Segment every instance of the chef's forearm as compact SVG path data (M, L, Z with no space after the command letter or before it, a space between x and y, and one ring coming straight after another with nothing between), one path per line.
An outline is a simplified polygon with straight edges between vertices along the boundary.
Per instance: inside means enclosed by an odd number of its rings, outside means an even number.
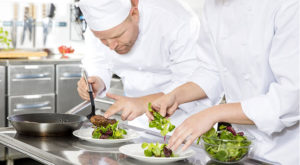
M148 104L146 105L148 105L149 102L152 102L160 97L164 95L165 94L161 92L159 93L152 94L150 95L142 96L141 99L143 99L144 102ZM147 107L149 106L147 106L145 106Z
M205 98L207 97L205 93L201 87L196 84L192 82L188 82L178 87L169 94L174 95L175 95L176 100L178 104L182 104L184 103L193 101Z
M254 124L254 122L247 117L243 111L240 103L230 103L226 104L221 104L207 109L204 111L210 111L207 113L211 113L212 119L216 122L214 123L221 122L225 122L235 124Z

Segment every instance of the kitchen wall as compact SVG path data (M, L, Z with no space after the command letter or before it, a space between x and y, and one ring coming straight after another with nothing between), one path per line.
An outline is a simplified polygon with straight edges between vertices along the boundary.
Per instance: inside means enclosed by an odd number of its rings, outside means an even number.
M64 45L71 46L75 49L75 53L79 54L83 54L84 50L83 41L74 40L70 40L70 4L74 2L74 0L42 0L44 1L38 0L0 0L0 25L4 25L4 28L10 32L12 28L8 25L9 21L13 20L14 16L14 8L13 4L18 2L18 15L17 13L19 25L17 29L17 48L32 48L32 42L30 42L27 34L23 45L20 44L22 34L23 30L22 22L24 18L24 7L32 3L36 6L36 18L38 24L36 28L36 44L35 48L53 48L54 53L58 53L57 46ZM56 9L53 28L49 34L47 38L47 43L44 47L43 42L43 29L41 23L43 19L42 16L42 3L55 3ZM191 6L198 15L202 15L201 14L202 5L204 0L182 0L191 5ZM75 37L73 32L72 38L76 39L81 37ZM63 23L66 23L66 26L63 26Z

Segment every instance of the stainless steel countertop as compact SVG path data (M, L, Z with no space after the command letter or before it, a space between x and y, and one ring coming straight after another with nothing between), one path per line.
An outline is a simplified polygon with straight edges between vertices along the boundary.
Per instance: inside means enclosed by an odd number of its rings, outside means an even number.
M4 66L11 65L29 65L52 64L76 64L81 63L80 59L56 59L48 58L45 58L41 59L0 59L0 65Z
M15 128L0 128L0 143L8 147L16 150L27 155L32 158L45 164L57 164L61 165L66 164L87 164L96 165L100 164L111 165L132 165L139 164L148 165L148 163L143 162L127 157L124 155L119 153L118 149L120 145L124 145L124 143L115 145L99 145L83 141L73 136L65 137L33 137L18 135L14 129ZM197 154L193 157L189 159L172 163L172 165L183 165L181 164L189 165L216 164L207 157L203 149L198 146L194 145L191 148L196 151ZM137 139L129 143L155 142L158 141L163 143L163 138L157 135L160 135L152 131L147 131L143 129L125 125L122 127L128 127L137 131L142 135L139 139ZM255 160L246 158L241 164L247 165L254 164L262 164L264 163ZM83 127L88 127L92 126L88 123L85 123Z

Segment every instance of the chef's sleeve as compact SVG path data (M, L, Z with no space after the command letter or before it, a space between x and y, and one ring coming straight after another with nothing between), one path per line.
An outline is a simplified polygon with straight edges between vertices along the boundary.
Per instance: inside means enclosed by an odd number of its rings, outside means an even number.
M216 56L218 55L213 40L210 29L208 27L206 16L206 7L204 7L203 12L203 13L200 20L201 24L198 41L199 49L197 53L199 64L197 68L193 73L190 78L190 81L193 82L199 86L206 94L208 98L212 103L214 105L219 104L222 99L224 95L224 92L222 84L220 78L219 68Z
M278 10L274 20L275 25L274 29L275 31L270 50L269 58L269 62L274 78L274 82L270 83L269 88L265 95L262 95L245 100L241 102L243 111L246 115L249 118L254 122L258 129L270 135L273 133L282 131L285 127L289 127L295 124L299 123L300 116L299 115L299 44L299 4L297 0L291 1L284 1L280 8Z
M87 71L89 76L97 76L101 78L105 85L105 89L99 93L100 98L101 97L105 97L106 93L110 87L110 83L112 75L111 68L110 59L109 61L108 57L105 52L107 51L105 47L100 41L99 39L94 36L92 32L88 29L85 33L85 45L86 51L84 56L82 60L83 68Z
M172 71L172 83L168 88L164 90L164 93L168 93L177 87L189 81L189 79L194 71L200 64L199 60L196 58L199 53L199 47L198 42L200 26L199 20L197 16L193 16L186 20L181 20L177 27L173 31L171 37L173 40L170 45L169 52L170 50L170 68ZM198 109L206 108L213 105L212 104L209 99L205 99L201 103L193 102L187 103L180 106L181 109L187 112L194 111L194 107L198 107Z

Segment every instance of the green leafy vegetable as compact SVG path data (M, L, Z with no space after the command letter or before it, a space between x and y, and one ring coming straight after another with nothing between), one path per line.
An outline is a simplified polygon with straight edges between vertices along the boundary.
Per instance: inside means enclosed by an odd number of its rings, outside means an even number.
M148 103L148 107L149 113L150 111L153 115L154 116L154 120L152 120L149 124L150 129L151 128L155 128L161 131L162 132L160 132L162 136L166 136L167 133L173 131L175 127L175 125L172 125L169 119L166 118L162 116L157 112L152 109L151 104L152 103Z
M111 125L112 124L108 124L106 127L102 126L98 127L95 127L93 133L92 132L92 137L96 139L120 139L124 137L122 136L127 134L126 130L119 128L118 127L118 120L117 122Z
M144 155L148 157L153 157L151 156L160 157L175 157L179 155L175 155L172 151L172 150L166 148L166 144L160 144L157 142L156 144L152 143L142 143L141 147L144 149Z
M8 31L4 30L3 27L0 27L0 46L2 46L6 49L10 49L11 47L10 48L12 40L10 39L8 39L8 35L9 35Z
M232 127L221 126L219 131L217 131L213 128L211 129L202 136L202 138L204 142L204 147L207 153L214 159L224 162L234 162L238 161L244 157L248 152L251 141L249 141L245 135L244 137L242 132L236 133ZM197 144L199 144L200 138L200 136L197 141Z

